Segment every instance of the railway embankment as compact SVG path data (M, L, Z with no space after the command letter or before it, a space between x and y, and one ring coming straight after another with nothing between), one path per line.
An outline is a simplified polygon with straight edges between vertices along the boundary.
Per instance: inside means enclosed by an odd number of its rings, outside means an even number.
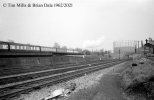
M82 57L70 56L62 56L58 55L60 56L43 57L20 57L4 58L0 58L0 76L10 75L24 73L28 72L39 71L44 70L57 68L57 66L62 65L69 64L73 64L81 62L85 61L84 60Z
M136 59L128 65L127 69L124 70L121 75L122 77L122 86L128 97L129 97L133 100L154 100L154 62L151 61L145 58L138 58L140 59Z
M46 56L42 56L36 53L35 52L35 57L34 55L32 56L15 57L14 56L10 57L0 57L0 76L5 76L9 75L25 73L30 72L45 70L51 69L55 69L66 65L67 68L68 64L72 65L75 64L81 63L94 61L98 61L100 57L86 56L85 57L78 55L60 55ZM103 59L101 60L105 60L107 59Z

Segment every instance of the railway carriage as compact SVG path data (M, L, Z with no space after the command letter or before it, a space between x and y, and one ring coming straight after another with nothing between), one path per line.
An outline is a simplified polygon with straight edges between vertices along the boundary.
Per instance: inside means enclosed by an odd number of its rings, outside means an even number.
M9 46L7 42L4 42L0 41L0 51L8 51L9 50Z
M0 52L5 52L3 51L10 52L46 52L61 53L73 53L71 54L75 53L73 54L82 53L80 51L71 49L59 48L48 47L42 46L33 45L27 44L23 44L11 42L8 42L0 41Z
M57 48L57 53L67 53L67 49L59 48Z
M80 52L76 50L75 49L73 53L77 53L76 54Z
M35 51L40 52L40 46L38 46L30 45L29 48L30 46L30 51Z
M73 53L73 49L67 49L67 53Z
M48 47L41 46L40 49L41 47L41 52L56 52L56 48Z
M27 44L13 43L9 43L10 49L10 51L15 52L40 52L40 46L38 46Z
M39 52L40 50L40 46L31 45L27 44L23 44L17 43L8 42L9 49L8 50L12 52L31 52L29 51Z

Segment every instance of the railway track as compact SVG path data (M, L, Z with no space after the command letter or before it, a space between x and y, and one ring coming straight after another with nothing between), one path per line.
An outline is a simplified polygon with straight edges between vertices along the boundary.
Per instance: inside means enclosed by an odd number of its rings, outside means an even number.
M41 88L45 86L52 85L56 83L60 83L60 82L68 80L73 78L78 77L85 74L86 73L94 72L95 71L109 67L123 62L127 60L115 60L111 61L103 62L87 64L77 66L61 68L49 70L47 70L36 72L27 73L15 75L6 76L0 77L0 82L3 80L2 84L1 82L0 85L0 99L5 100L9 99L9 98L18 94L24 93L30 91Z
M98 62L94 63L92 62L81 64L75 65L71 65L73 66L67 65L70 67L60 67L56 69L42 70L43 71L31 72L25 73L13 75L4 76L0 76L0 88L1 90L1 85L8 84L15 82L29 80L27 79L32 79L36 78L50 75L59 73L73 70L78 69L80 69L84 67L88 67L87 65L91 64L92 65L96 65L110 62L111 61L106 61L104 62Z
M152 61L154 61L154 56L152 57L146 57Z
M72 63L64 63L56 64L42 65L36 65L38 66L31 65L33 66L27 65L23 66L9 67L10 66L0 68L0 73L1 71L0 76L0 77L13 75L25 73L36 72L44 70L54 69L67 67L68 66L76 66L86 64L96 62L94 63L99 62L101 61L88 61L86 62L82 61L84 62ZM24 68L24 67L28 67L29 68Z

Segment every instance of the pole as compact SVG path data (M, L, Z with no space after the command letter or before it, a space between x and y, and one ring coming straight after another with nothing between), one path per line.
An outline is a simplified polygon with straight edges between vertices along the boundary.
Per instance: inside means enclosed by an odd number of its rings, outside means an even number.
M120 58L120 48L119 50L119 60Z
M136 52L136 44L135 46L135 54Z

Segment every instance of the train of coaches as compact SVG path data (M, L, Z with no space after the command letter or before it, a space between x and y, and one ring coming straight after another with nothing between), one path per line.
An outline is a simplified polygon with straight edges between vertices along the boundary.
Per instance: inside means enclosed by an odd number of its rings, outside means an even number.
M23 44L11 42L6 42L0 41L0 51L10 51L14 52L12 51L16 52L14 51L19 52L48 52L63 53L72 53L77 54L82 52L80 51L71 49L57 48L50 47L40 46L27 44Z

